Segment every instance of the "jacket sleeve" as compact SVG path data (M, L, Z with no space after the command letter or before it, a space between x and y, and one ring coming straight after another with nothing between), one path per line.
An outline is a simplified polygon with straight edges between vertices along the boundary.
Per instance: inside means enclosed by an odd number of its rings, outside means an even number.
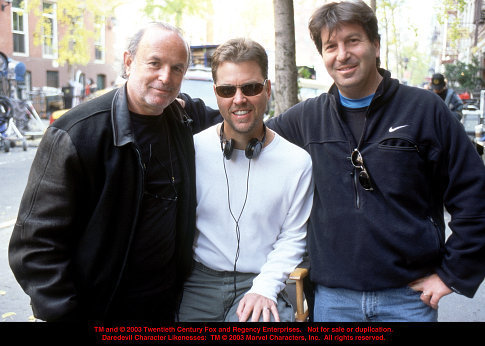
M439 114L441 127L438 123L435 128L441 128L442 158L440 169L441 179L444 183L442 189L444 205L451 216L450 228L452 232L446 241L443 257L437 273L446 285L456 292L472 298L485 276L485 167L483 162L459 122L448 114ZM445 115L446 121L442 121Z
M23 289L31 298L34 317L48 321L76 319L78 312L78 304L75 287L70 270L73 247L73 231L75 220L74 215L77 210L76 199L77 178L80 174L79 165L74 147L66 132L50 127L46 131L40 144L29 175L27 186L23 195L18 216L9 245L9 263L14 274Z
M294 188L287 186L285 189L293 191L290 200L292 201L276 242L274 243L272 251L268 254L266 262L261 268L261 272L254 278L252 288L246 293L257 293L276 302L278 293L285 288L287 277L303 260L306 248L307 222L311 212L313 200L313 193L314 189L312 177L312 164L309 154L308 158L300 171L295 168L295 174L299 173L300 175Z
M268 120L265 124L284 138L289 141L303 148L305 145L302 134L303 132L301 125L301 117L303 117L303 111L304 103L299 103L278 116L273 117Z
M453 93L451 101L452 108L449 108L455 112L457 112L461 113L463 108L463 101L461 100L456 92L453 92Z
M178 96L185 101L185 110L190 118L192 119L192 131L194 135L208 128L217 123L222 122L223 118L220 114L219 109L215 110L205 105L205 104L201 99L197 98L192 99L188 94L181 94Z

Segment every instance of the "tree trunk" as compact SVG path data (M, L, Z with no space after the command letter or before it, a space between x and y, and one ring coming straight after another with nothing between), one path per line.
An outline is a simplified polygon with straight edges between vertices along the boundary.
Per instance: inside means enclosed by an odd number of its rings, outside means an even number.
M370 3L371 3L371 7L375 14L376 12L376 0L371 0Z
M275 31L275 81L274 86L275 116L280 114L298 102L297 67L296 67L295 44L294 13L293 4L293 0L273 0L274 9Z

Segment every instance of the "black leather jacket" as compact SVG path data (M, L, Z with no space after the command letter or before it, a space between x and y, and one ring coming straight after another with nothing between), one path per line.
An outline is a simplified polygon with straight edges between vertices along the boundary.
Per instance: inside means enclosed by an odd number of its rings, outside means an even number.
M21 286L30 297L34 314L38 318L46 321L88 319L103 319L118 286L136 226L144 184L140 154L135 144L126 97L126 89L122 87L72 109L47 129L36 154L9 247L9 263ZM216 120L208 117L203 119L195 118L193 122L178 103L174 102L166 109L171 133L176 143L183 183L179 196L176 237L178 285L182 288L184 278L190 270L195 223L195 176L193 134L211 125ZM192 114L200 109L200 114L205 114L202 101L199 106L184 95L187 110Z

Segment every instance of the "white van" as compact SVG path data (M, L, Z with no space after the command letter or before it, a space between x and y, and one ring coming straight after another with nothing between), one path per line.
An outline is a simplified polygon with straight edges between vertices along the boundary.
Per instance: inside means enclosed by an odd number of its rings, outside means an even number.
M331 85L324 81L311 79L300 78L298 79L299 95L299 101L303 101L309 98L317 97L324 92L327 92Z

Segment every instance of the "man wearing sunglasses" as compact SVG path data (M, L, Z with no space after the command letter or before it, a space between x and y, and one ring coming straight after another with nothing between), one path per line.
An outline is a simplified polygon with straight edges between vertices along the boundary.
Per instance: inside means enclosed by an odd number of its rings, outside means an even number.
M438 301L453 291L472 298L485 276L485 168L461 125L439 97L424 90L402 85L390 76L389 72L379 68L380 44L377 20L372 10L362 0L326 4L315 11L309 23L311 36L334 83L329 92L299 104L268 122L267 126L309 152L312 156L315 185L315 196L308 232L308 243L311 266L310 276L315 285L314 321L362 322L371 321L436 321ZM445 240L444 206L451 215L451 236Z
M264 48L256 42L245 39L233 39L219 46L212 57L212 69L215 93L223 122L208 129L195 136L197 204L196 237L194 245L194 269L184 286L184 294L180 310L180 320L185 322L262 321L294 321L294 312L284 290L287 276L302 260L306 244L306 223L310 213L313 192L310 156L304 150L292 144L265 127L263 119L272 86L268 78L268 59Z

